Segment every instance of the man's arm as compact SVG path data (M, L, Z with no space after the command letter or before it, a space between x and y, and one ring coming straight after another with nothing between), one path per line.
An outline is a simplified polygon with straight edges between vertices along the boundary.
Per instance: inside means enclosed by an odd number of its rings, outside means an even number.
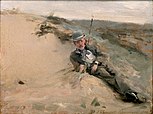
M80 64L79 69L80 74L81 73L85 72L85 65Z
M73 65L75 71L80 72L80 73L85 72L85 62L81 60L82 59L78 56L73 52L72 52L70 56L70 60Z

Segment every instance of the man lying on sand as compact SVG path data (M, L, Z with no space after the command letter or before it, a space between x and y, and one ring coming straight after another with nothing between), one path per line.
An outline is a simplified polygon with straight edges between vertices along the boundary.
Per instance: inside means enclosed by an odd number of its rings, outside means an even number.
M73 41L76 48L71 54L70 56L70 60L72 63L76 72L82 73L86 72L105 81L105 82L117 92L120 94L123 99L129 102L140 103L146 102L146 98L139 93L133 90L125 83L123 81L118 75L117 71L115 69L111 64L103 60L102 58L107 55L106 54L101 52L95 47L87 44L86 35L79 32L75 32L72 36Z

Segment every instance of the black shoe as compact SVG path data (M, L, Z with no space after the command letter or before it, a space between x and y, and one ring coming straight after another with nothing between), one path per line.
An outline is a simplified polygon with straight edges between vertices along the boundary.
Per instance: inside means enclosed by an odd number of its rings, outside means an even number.
M126 95L127 101L137 103L142 103L146 102L146 98L142 95L140 93L132 92L128 92L124 95Z
M137 95L133 92L128 92L125 94L127 101L132 102L137 100L138 99Z

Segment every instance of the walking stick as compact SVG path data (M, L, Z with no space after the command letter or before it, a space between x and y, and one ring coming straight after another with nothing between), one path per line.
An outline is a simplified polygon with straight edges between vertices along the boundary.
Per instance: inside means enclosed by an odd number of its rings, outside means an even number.
M89 34L88 45L90 41L90 36L92 28L93 20L94 17L93 14L90 22Z

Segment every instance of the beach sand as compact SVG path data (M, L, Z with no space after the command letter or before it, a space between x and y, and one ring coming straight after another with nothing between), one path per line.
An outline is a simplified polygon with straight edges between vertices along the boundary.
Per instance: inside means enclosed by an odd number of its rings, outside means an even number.
M124 114L124 112L127 113L133 112L141 114L149 112L149 108L148 104L140 106L135 106L135 104L129 103L125 103L118 99L118 95L116 94L102 82L98 79L88 75L87 73L85 77L77 88L72 88L70 82L76 73L72 72L72 65L70 64L69 57L70 53L74 48L71 43L67 43L63 44L53 33L50 33L40 37L36 36L34 33L39 23L43 22L45 20L43 18L39 18L33 15L27 14L10 14L6 15L1 15L1 110L2 114L50 114L54 113L63 114L75 114L73 113L82 114L80 113L88 114L86 113L99 114L104 112L108 112L116 114L119 112ZM96 98L101 106L94 106L92 103Z

